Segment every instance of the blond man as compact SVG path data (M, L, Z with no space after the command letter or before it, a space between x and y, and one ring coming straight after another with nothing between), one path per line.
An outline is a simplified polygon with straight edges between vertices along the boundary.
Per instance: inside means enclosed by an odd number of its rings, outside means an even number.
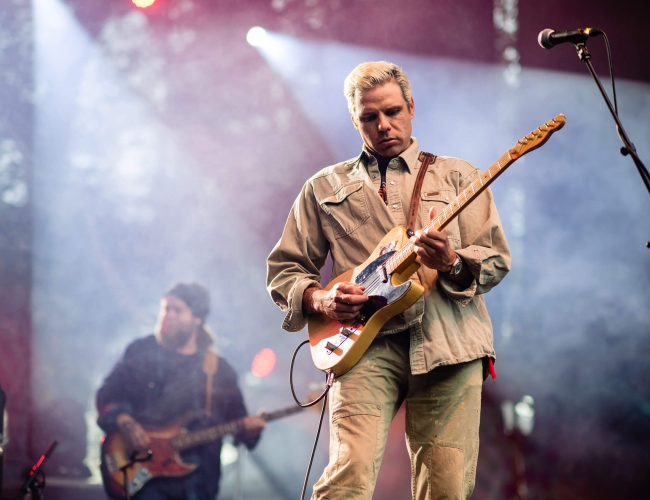
M308 179L295 201L282 234L268 259L268 289L275 303L287 313L282 327L291 332L303 329L310 314L319 313L339 321L356 317L368 299L362 286L344 281L325 291L320 284L320 271L329 253L333 261L333 277L363 263L386 234L397 225L406 226L412 196L420 197L412 242L422 267L412 279L420 282L425 292L412 307L389 320L352 370L336 378L330 392L330 461L314 488L312 499L371 499L382 459L389 426L402 403L406 402L406 439L411 461L413 498L469 498L474 487L477 460L481 389L487 369L495 358L491 322L482 296L502 280L510 268L510 253L490 189L486 190L441 232L423 227L479 176L479 170L463 160L437 155L426 169L421 190L413 192L423 157L411 127L416 108L408 78L400 67L386 62L371 62L358 65L345 80L344 89L350 116L364 144L360 156L323 169Z

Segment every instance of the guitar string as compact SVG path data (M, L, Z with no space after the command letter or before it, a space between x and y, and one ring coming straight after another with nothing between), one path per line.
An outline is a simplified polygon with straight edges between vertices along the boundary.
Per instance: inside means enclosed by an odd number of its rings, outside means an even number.
M527 146L524 150L517 151L517 155L514 159L511 154L513 147L504 153L491 165L467 188L436 217L429 222L422 230L426 230L432 227L439 229L442 224L441 219L448 220L454 216L461 208L470 202L504 170L519 158L531 150L531 146L535 146L537 141L540 146L544 143L543 139L550 136L556 129L558 121L553 119L519 140L514 147ZM386 261L383 266L385 272L392 275L399 265L403 263L413 252L413 244L409 242ZM378 270L361 283L365 287L364 291L368 296L377 289L384 280ZM471 189L472 193L469 198L467 194ZM460 202L463 195L466 202ZM352 323L351 327L356 327L356 323ZM534 143L529 146L528 141ZM368 281L370 277L374 278Z
M462 207L474 199L478 190L485 186L485 181L489 181L494 178L494 175L509 165L503 165L511 158L510 151L505 153L483 173L436 217L426 226L423 230L433 227L439 228L443 221L449 220ZM384 265L391 273L402 263L408 258L413 251L413 244L409 242L386 261ZM371 275L372 281L365 280L361 283L365 288L366 294L370 294L378 288L383 280L378 270ZM468 197L468 191L472 190L472 194ZM465 198L464 202L461 201L461 197Z
M386 261L385 266L392 273L396 267L409 257L413 250L414 245L410 242L409 242ZM442 221L439 219L448 219L455 214L453 208L448 207L424 228L424 231L430 227L440 227ZM368 282L366 278L362 283L365 287L365 292L371 292L375 290L383 280L380 275L379 271L375 271L371 276L375 278L372 281ZM457 202L457 207L460 208L461 204ZM451 213L447 214L448 209ZM453 201L451 205L453 207Z

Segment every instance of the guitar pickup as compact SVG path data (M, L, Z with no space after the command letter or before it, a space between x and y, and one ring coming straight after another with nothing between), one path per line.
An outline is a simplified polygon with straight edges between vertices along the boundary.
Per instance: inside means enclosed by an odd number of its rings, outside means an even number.
M339 328L339 334L332 338L332 342L328 341L325 347L328 355L341 346L344 342L350 338L352 334L356 332L357 330L354 325L350 327L343 327Z
M354 332L354 331L350 329L345 327L341 327L339 330L340 334L344 335L346 337L350 337Z
M338 348L347 340L348 340L349 336L343 333L339 333L336 337L332 339L333 343L328 341L325 347L328 355ZM351 330L349 334L353 333Z
M332 342L327 342L326 346L326 350L330 351L328 352L330 353L335 350L338 346L334 344L330 343Z

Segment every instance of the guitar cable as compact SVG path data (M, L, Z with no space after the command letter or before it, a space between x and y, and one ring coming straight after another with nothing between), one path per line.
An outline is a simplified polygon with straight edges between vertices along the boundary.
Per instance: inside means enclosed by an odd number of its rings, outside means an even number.
M293 371L296 356L301 347L308 343L310 340L305 340L295 349L291 359L290 370L290 388L294 399L297 405L304 408L311 407L323 400L323 405L321 411L318 427L314 443L312 449L302 490L300 500L304 500L304 497L306 490L310 473L322 426L324 415L327 405L327 394L333 383L335 376L334 372L330 371L326 372L326 386L322 393L315 399L308 403L301 403L296 395L293 383Z

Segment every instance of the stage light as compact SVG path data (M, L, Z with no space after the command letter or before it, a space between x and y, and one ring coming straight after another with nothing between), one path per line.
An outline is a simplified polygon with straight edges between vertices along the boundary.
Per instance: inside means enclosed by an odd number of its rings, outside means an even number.
M222 446L220 457L222 466L230 465L236 462L239 457L239 452L237 448L232 443L228 442L224 442Z
M140 8L146 8L152 5L155 1L156 0L132 0L133 4Z
M261 378L266 376L270 374L273 370L275 366L276 362L276 356L273 350L269 348L265 348L260 351L255 357L253 361L251 369L251 373L257 377Z
M246 36L246 40L251 46L258 47L262 46L265 42L267 38L267 33L265 29L261 27L258 26L250 28Z

